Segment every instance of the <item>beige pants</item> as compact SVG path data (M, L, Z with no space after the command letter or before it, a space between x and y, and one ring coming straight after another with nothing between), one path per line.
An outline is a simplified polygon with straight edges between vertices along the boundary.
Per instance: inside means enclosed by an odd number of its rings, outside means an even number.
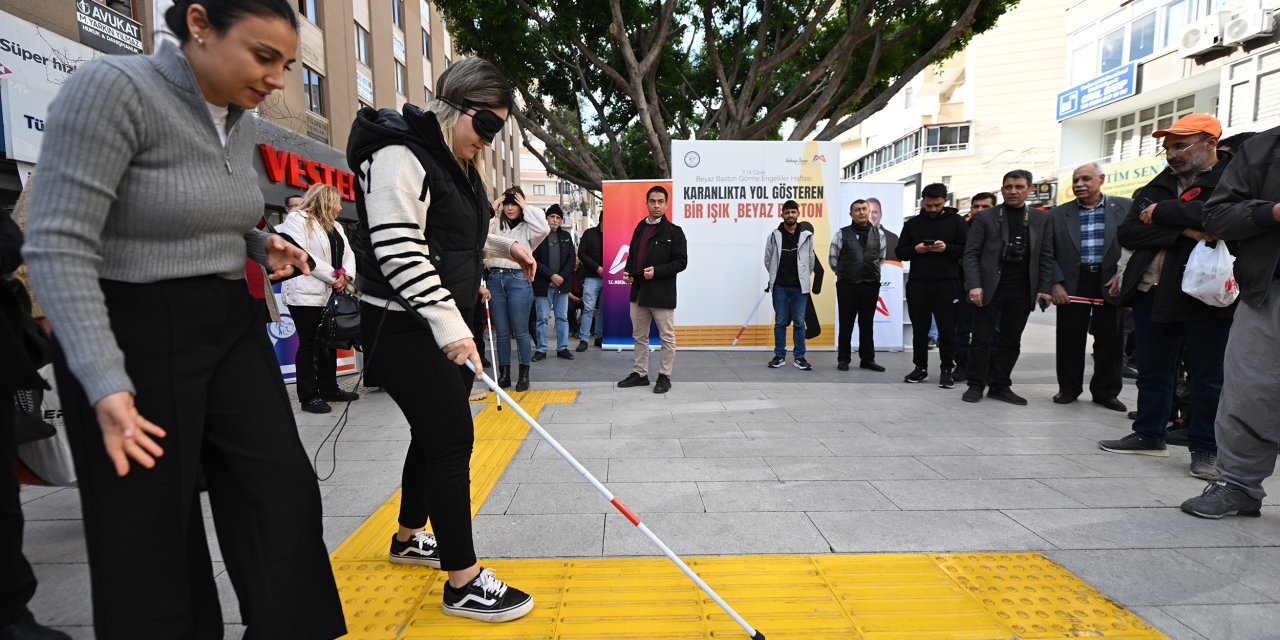
M630 305L630 317L633 328L634 349L635 355L634 371L641 376L647 376L649 367L649 332L651 319L656 324L661 342L660 357L660 374L670 377L675 356L674 309L664 309L640 306L633 302Z

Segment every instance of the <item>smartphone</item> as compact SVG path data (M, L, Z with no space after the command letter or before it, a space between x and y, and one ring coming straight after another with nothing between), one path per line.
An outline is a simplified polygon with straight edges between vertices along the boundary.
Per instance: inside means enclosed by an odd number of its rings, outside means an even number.
M932 245L936 243L938 241L934 240L930 239L931 240L923 240L922 239L921 244L928 245Z

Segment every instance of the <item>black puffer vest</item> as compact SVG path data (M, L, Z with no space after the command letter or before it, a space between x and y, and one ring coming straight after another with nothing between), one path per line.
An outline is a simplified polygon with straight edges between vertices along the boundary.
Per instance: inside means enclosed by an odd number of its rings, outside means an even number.
M390 109L361 108L354 122L347 146L348 163L356 175L357 231L350 240L356 255L362 291L370 295L389 300L397 295L385 276L373 251L365 202L365 177L360 167L377 151L387 146L402 145L409 148L427 173L418 199L430 198L424 235L428 245L429 257L459 309L470 309L475 305L482 276L481 261L487 236L490 208L482 179L473 167L464 172L445 143L435 114L406 103L402 114ZM379 167L370 165L369 172L379 171Z

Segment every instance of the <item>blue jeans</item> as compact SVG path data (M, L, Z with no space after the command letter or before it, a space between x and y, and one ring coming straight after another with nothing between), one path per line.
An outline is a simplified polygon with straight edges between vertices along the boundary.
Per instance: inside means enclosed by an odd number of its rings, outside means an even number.
M774 335L775 339L775 357L786 357L786 328L788 324L793 325L794 358L799 359L804 358L806 353L805 338L805 319L807 304L807 296L797 287L773 286L772 298L775 315Z
M1154 292L1139 292L1134 300L1133 313L1137 346L1136 363L1139 373L1136 383L1138 390L1138 413L1133 425L1133 431L1163 440L1171 413L1175 390L1174 379L1180 345L1185 351L1188 376L1192 391L1188 437L1190 451L1217 452L1214 424L1223 382L1226 345L1232 323L1231 318L1168 322L1153 322Z
M532 346L528 328L530 311L533 303L533 288L520 270L508 269L492 269L487 281L487 287L491 293L490 306L496 334L495 345L499 365L509 366L511 354L510 342L514 331L520 365L530 365L532 355Z
M547 317L550 311L554 310L557 351L566 350L568 346L568 293L558 291L549 286L547 296L540 296L535 298L537 319L536 320L536 339L537 351L545 353L547 349Z
M583 309L580 324L579 340L588 341L592 335L598 338L603 336L603 326L602 317L595 317L595 308L602 292L603 280L599 277L587 277L583 279L582 295Z

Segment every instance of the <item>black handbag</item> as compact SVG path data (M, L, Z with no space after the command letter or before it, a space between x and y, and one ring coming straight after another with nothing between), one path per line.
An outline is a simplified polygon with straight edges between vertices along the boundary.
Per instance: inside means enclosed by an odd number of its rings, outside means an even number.
M22 390L15 392L14 410L15 414L15 428L16 444L21 445L51 437L57 434L57 429L52 425L44 421L42 408L44 391L39 389L33 390Z
M359 343L361 321L359 303L356 297L344 291L334 291L326 304L320 320L319 337L326 348L343 349L352 348ZM345 246L336 230L328 233L334 265L341 267Z

